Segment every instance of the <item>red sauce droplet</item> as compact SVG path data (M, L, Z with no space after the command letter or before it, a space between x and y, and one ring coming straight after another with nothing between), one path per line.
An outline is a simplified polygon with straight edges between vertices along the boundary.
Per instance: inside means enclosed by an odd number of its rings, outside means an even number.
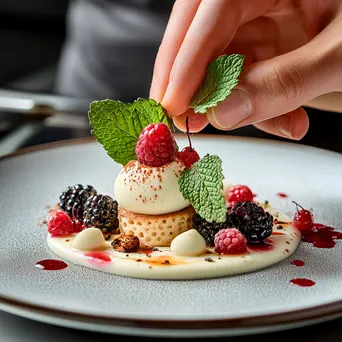
M47 260L42 260L36 263L35 266L40 269L45 270L61 270L67 267L68 265L64 262L60 260L46 259Z
M302 231L302 242L312 243L314 247L321 248L334 248L337 239L342 239L342 233L337 231L333 228L322 224L316 223L311 230L307 231Z
M106 253L102 252L88 252L84 254L86 258L87 258L93 261L104 262L110 262L111 260L110 256Z
M280 192L276 194L278 195L277 196L281 198L286 198L289 196L287 194Z
M152 254L152 249L145 249L143 250L139 250L139 254L140 253L148 255Z
M315 285L315 282L311 280L304 278L296 278L291 280L290 279L290 283L292 283L292 284L304 287L307 287Z
M296 260L292 260L291 263L293 265L300 267L305 265L305 264L302 260L294 259Z
M268 239L265 239L264 243L247 243L247 248L254 251L259 252L264 252L272 250L274 247L271 243L272 241Z

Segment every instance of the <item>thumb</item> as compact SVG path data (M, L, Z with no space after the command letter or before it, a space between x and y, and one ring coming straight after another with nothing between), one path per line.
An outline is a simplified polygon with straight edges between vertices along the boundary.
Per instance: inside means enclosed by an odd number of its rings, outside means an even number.
M256 123L291 112L318 96L322 94L342 89L342 69L339 62L341 55L341 43L337 41L333 28L323 31L314 39L302 47L293 51L268 60L252 64L247 68L241 76L241 81L228 98L212 109L207 114L210 123L218 129L232 129L247 125Z

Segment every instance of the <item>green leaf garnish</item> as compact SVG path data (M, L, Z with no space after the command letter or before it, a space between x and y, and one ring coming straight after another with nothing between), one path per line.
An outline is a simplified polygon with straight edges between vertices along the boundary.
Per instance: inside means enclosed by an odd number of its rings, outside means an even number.
M151 123L158 123L163 122L168 125L171 130L173 130L173 125L171 119L167 116L163 107L158 103L151 99L138 98L135 102L126 104L120 101L116 101L108 99L91 102L88 114L90 124L92 128L91 133L101 145L102 144L108 155L118 163L125 165L131 160L137 159L135 149L137 141L143 129Z
M197 213L203 218L210 222L226 222L226 213L227 211L224 197L222 193L223 185L222 161L218 156L207 154L197 162L193 164L190 170L186 168L182 173L179 179L179 187L183 197L191 203Z
M220 102L226 99L230 94L232 90L238 83L238 77L242 71L243 68L244 56L237 54L230 55L223 55L209 64L207 70L205 78L201 86L195 94L191 101L190 108L193 108L196 113L206 113L208 109L215 106Z

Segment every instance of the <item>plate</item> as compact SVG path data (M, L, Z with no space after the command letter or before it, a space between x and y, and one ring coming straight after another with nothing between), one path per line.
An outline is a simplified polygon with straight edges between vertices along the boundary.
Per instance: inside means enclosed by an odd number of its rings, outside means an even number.
M56 203L60 194L67 186L79 183L93 185L99 192L113 196L114 180L121 167L111 160L101 146L92 139L80 139L68 142L54 143L27 149L2 158L0 162L1 195L0 200L1 213L0 247L0 309L29 318L58 325L103 332L155 336L228 336L286 329L328 320L342 316L342 269L341 265L342 241L338 239L334 248L317 248L308 243L302 243L293 255L280 263L259 271L215 279L184 281L168 281L137 279L104 273L68 263L68 267L58 271L44 271L34 266L36 262L45 259L59 259L46 246L46 227L40 224L47 216L48 208ZM292 216L296 207L293 201L313 210L315 221L341 230L342 214L341 208L342 198L342 159L340 154L297 144L250 138L230 137L198 134L193 136L193 145L202 156L206 153L217 154L222 158L225 178L233 183L247 184L259 197L269 201L272 206ZM293 285L290 281L297 277L312 280L316 285L308 287ZM187 146L187 138L181 134L176 136L179 146ZM293 259L301 260L306 264L301 267L292 264Z

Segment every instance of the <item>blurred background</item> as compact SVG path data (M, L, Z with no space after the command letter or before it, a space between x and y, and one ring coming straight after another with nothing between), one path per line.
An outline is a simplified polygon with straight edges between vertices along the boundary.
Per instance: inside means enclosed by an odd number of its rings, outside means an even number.
M60 140L90 136L87 115L87 108L93 99L108 98L131 101L139 97L147 97L153 68L154 58L161 40L173 2L172 0L80 0L76 1L58 0L1 0L0 7L0 155L15 151L20 148ZM311 122L309 133L300 143L342 152L340 129L342 121L342 115L338 113L323 112L308 108ZM208 126L203 133L227 134L283 140L259 131L250 126L230 132L220 132ZM43 116L52 112L56 114L48 117Z

